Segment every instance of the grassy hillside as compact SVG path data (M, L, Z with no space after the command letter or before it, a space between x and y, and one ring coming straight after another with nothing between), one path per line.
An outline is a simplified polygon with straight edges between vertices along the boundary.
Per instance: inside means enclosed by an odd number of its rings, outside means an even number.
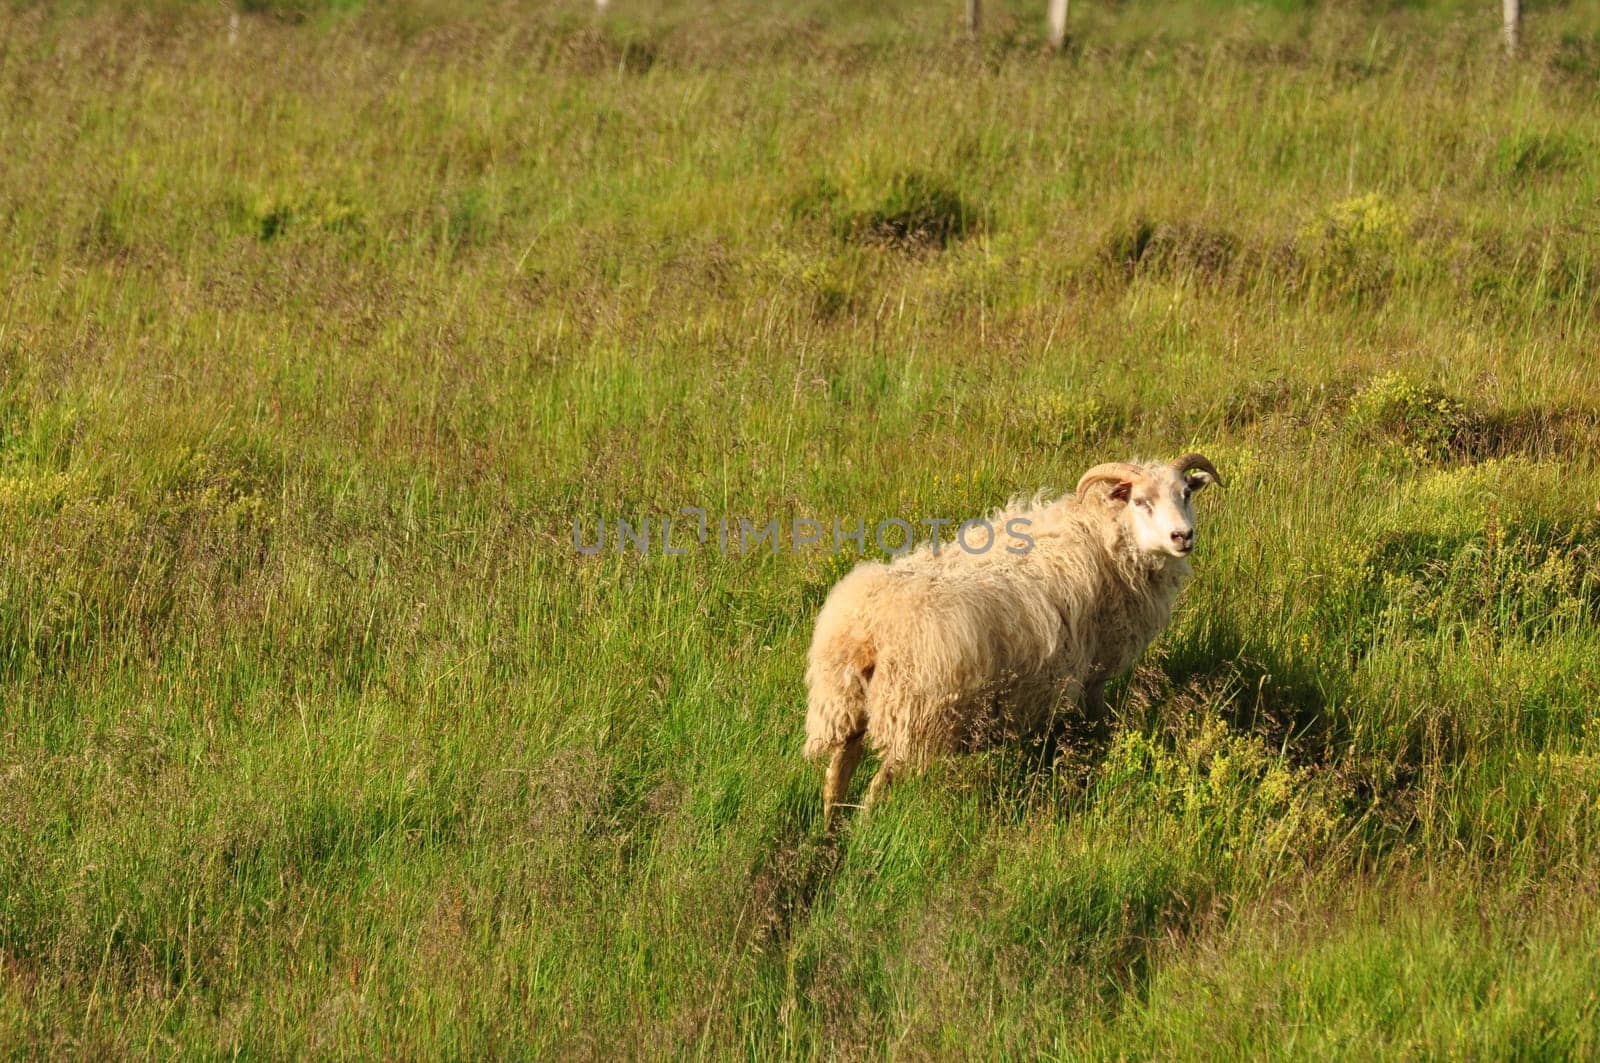
M1588 0L1532 13L1517 63L1500 57L1494 10L1081 4L1066 56L1045 55L1032 6L995 9L981 47L963 40L957 4L684 3L593 20L589 6L300 5L272 0L239 17L205 4L10 6L0 18L0 1041L16 1054L959 1057L1600 1054L1600 632L1596 447L1600 442L1600 9ZM820 832L820 769L801 760L803 654L817 605L853 559L820 549L720 553L716 522L966 517L1114 458L1205 451L1229 482L1201 499L1197 578L1143 666L1056 748L999 750L938 765L829 841ZM679 556L577 552L572 524L659 518L703 507L714 541Z

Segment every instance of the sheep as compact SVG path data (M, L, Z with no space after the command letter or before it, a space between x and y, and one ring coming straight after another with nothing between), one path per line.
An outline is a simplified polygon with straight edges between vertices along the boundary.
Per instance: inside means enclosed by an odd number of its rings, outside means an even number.
M1102 709L1106 681L1126 671L1168 621L1178 594L1192 573L1189 558L1196 542L1190 495L1221 478L1209 459L1191 452L1168 464L1106 463L1086 471L1073 494L1053 501L1016 499L989 519L992 527L1022 531L1009 545L976 552L931 542L888 563L861 563L832 588L818 615L805 673L808 690L805 755L830 757L823 788L824 824L831 828L867 742L881 754L881 765L866 792L868 807L903 768L923 766L933 756L965 750L1040 730L1061 706L1086 700L1092 712Z

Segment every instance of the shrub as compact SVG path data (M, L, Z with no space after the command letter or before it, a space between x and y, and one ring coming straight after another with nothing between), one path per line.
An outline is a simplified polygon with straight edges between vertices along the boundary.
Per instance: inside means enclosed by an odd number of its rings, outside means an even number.
M359 209L345 197L319 189L295 189L252 193L235 201L231 212L239 225L263 242L269 242L285 235L293 229L303 229L334 233L359 230L364 222Z
M1308 280L1333 293L1360 296L1385 294L1395 275L1397 257L1405 236L1405 220L1398 208L1382 194L1373 193L1337 202L1313 217L1300 231L1298 243Z
M1509 178L1527 178L1545 173L1560 172L1569 169L1583 158L1583 148L1573 137L1561 134L1527 131L1505 138L1500 142L1497 154L1500 171Z
M1193 221L1159 222L1141 215L1115 225L1102 237L1098 251L1099 261L1113 277L1127 281L1140 274L1220 280L1233 273L1245 250L1242 241L1228 229Z
M941 178L916 171L907 171L894 176L873 203L865 208L847 213L840 218L837 227L842 237L865 244L912 251L943 247L980 229L983 221L980 211L966 199L953 184Z
M1351 425L1373 437L1376 442L1391 442L1401 448L1405 458L1420 461L1438 461L1463 448L1473 434L1478 420L1461 401L1432 386L1418 383L1400 374L1391 372L1376 376L1354 395L1349 412Z

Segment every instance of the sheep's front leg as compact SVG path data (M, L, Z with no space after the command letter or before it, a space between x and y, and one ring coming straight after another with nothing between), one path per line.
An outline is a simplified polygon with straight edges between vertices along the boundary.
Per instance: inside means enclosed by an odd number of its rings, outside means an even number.
M1105 710L1105 696L1106 680L1102 679L1090 682L1085 688L1084 703L1086 714L1092 719L1098 719L1103 718Z
M835 751L826 773L823 794L823 816L825 829L831 830L835 824L837 807L846 796L851 778L864 753L863 736L858 734L848 739Z

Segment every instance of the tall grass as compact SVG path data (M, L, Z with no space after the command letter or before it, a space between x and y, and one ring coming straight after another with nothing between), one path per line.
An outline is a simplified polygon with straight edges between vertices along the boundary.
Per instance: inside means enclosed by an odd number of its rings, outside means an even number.
M179 3L9 7L0 37L0 1043L19 1054L659 1056L1585 1055L1596 1051L1597 585L1597 194L1594 5L1532 13L1519 62L1502 60L1491 10L1370 6L1084 5L1064 58L1044 53L1033 6L1002 6L973 48L954 5L615 5L603 22L587 6L248 5L231 40L227 11ZM966 517L1112 458L1207 452L1230 484L1202 501L1198 578L1142 667L1113 691L1111 719L1079 721L1054 743L941 763L831 840L821 835L818 769L800 760L803 648L821 596L850 563L827 550L718 551L716 522ZM684 556L574 550L572 523L672 518ZM693 544L684 506L707 511L713 542Z

